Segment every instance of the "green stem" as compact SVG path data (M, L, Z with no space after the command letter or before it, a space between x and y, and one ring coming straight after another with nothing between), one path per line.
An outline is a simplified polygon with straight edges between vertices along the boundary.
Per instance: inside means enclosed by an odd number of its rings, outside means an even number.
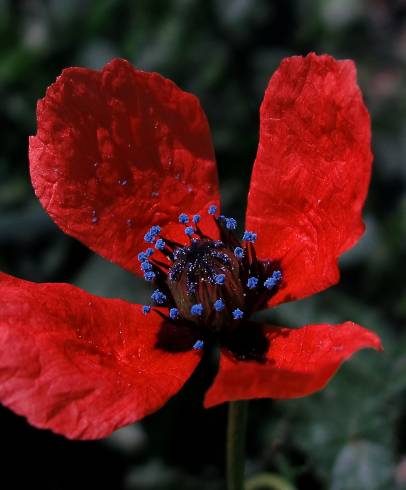
M278 475L264 473L256 475L247 481L245 490L255 490L260 488L263 489L267 488L271 490L295 490L295 488L287 481Z
M237 401L229 403L228 416L227 441L227 490L244 490L245 450L245 439L248 410L248 401Z

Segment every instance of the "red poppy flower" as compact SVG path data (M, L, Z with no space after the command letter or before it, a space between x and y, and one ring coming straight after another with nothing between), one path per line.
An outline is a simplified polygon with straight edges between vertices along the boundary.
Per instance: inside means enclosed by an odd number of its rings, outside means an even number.
M338 282L337 258L358 240L364 228L360 217L371 173L370 120L356 83L354 63L313 54L285 59L270 81L261 108L259 145L249 192L245 232L239 240L234 219L220 215L216 168L207 120L197 99L156 73L139 72L124 60L114 59L100 72L82 68L65 69L38 105L38 133L30 139L30 164L33 186L45 210L62 229L104 257L155 284L151 298L156 306L131 304L124 301L96 297L68 284L34 284L1 273L0 349L0 400L35 426L50 429L71 438L99 438L158 409L183 386L198 363L206 345L216 341L221 350L219 371L204 400L207 408L226 401L264 397L287 398L304 396L323 388L344 360L360 348L382 346L377 335L351 322L335 325L309 325L296 330L256 324L249 319L255 311L316 293Z

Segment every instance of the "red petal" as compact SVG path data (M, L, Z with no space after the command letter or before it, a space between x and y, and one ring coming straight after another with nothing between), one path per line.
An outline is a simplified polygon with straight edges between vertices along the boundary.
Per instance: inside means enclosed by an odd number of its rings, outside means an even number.
M119 300L112 300L96 297L68 284L35 284L0 274L0 401L18 414L25 416L33 426L47 428L71 438L90 439L100 438L155 411L180 389L198 363L200 356L196 351L173 354L155 348L157 334L163 322L156 312L144 317L139 306Z
M106 65L101 72L80 68L65 69L55 83L48 88L45 98L37 104L38 131L36 136L30 138L30 159L32 180L36 193L47 212L65 232L77 238L106 258L138 273L137 253L147 247L142 237L153 224L166 225L175 222L181 212L206 214L207 206L212 203L218 204L218 181L208 122L196 97L179 89L174 83L157 74L137 70L124 60L116 59ZM165 228L165 235L185 242L184 227L178 224L171 224ZM206 220L211 231L212 218Z
M306 57L294 57L284 60L270 81L261 108L260 142L253 171L248 201L247 229L258 232L256 249L259 257L280 260L284 275L283 286L270 303L274 304L307 296L335 284L339 278L337 258L358 240L364 229L361 214L369 183L372 157L370 146L370 119L357 84L355 67L352 61L337 61L331 57L311 54Z
M341 325L311 325L296 329L268 327L266 331L270 344L265 363L261 363L254 361L236 361L228 355L221 354L219 371L205 398L205 406L210 407L228 401L259 398L287 399L305 396L322 389L332 377L343 362L360 349L369 347L378 350L382 349L380 340L376 334L351 322L347 322Z

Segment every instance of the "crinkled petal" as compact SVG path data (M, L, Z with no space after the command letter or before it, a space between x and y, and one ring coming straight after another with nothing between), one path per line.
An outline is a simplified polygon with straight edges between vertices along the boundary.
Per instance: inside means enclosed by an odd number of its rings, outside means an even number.
M280 261L284 276L283 285L269 304L274 304L307 296L335 284L339 278L337 258L355 243L364 231L361 214L370 179L372 156L370 145L370 119L357 84L355 67L352 61L337 61L331 56L310 54L306 57L293 57L285 59L270 81L260 111L260 139L249 192L246 228L258 232L256 249L260 258L268 258Z
M157 74L136 70L126 60L114 59L100 72L82 68L69 68L48 88L45 98L39 101L37 110L38 128L36 136L30 138L30 170L35 191L45 209L62 230L80 240L100 255L136 273L140 273L136 257L138 252L146 248L143 238L147 230L154 224L165 226L165 236L185 242L184 227L176 223L179 213L201 213L204 218L199 225L208 233L217 234L212 218L207 217L207 206L212 203L218 204L218 179L208 122L196 97L179 89L174 83Z
M80 439L94 439L106 436L116 429L136 421L160 408L170 397L177 393L197 365L200 356L197 352L169 353L155 347L157 336L164 323L160 316L153 312L144 317L139 305L132 305L127 302L96 297L68 284L35 284L0 274L0 401L15 412L26 417L31 424L40 428L47 428L71 438Z
M269 341L269 348L264 362L250 361L237 361L228 353L221 353L219 371L205 398L205 406L210 407L228 401L261 398L286 399L306 396L322 389L334 375L342 363L358 350L365 348L382 349L379 337L372 332L350 321L340 325L311 325L297 329L265 327L266 335Z

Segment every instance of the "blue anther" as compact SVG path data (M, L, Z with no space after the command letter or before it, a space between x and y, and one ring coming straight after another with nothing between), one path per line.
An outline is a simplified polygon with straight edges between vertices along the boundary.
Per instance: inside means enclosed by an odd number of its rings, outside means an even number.
M201 350L204 346L204 341L200 340L197 340L193 346L193 349L196 350Z
M265 280L264 285L267 289L271 289L282 279L282 275L281 271L277 270L272 273L271 277L270 277Z
M160 226L158 225L153 225L144 236L144 240L148 243L152 243L156 240L155 239L159 234L161 230Z
M144 236L144 241L148 243L153 243L155 239L155 236L149 232L147 232Z
M146 257L148 258L154 253L154 249L152 248L147 248L145 252Z
M201 316L203 312L203 305L199 303L200 304L196 304L192 305L190 311L191 315Z
M244 252L243 248L239 247L236 247L234 250L234 254L237 259L239 259L243 258L244 254Z
M237 221L233 218L225 218L225 225L228 230L235 230L237 227Z
M157 289L152 293L151 298L155 303L160 304L164 304L167 298L165 294L163 293L158 289Z
M178 318L179 314L179 310L176 308L171 308L169 311L169 315L172 320L174 320Z
M235 320L239 320L243 318L244 314L244 312L238 308L232 312L233 317Z
M152 282L156 277L156 276L155 272L152 271L148 271L144 273L144 279L149 282Z
M225 282L225 274L218 274L214 276L214 280L215 284L220 285L224 284Z
M151 310L151 306L147 305L145 305L142 307L142 311L144 315L148 314Z
M164 240L160 238L156 241L155 246L156 249L161 251L164 250L166 244Z
M225 215L219 215L217 219L219 222L225 222L226 218Z
M258 283L258 278L254 277L249 277L247 281L247 287L250 289L255 289Z
M181 213L178 218L179 223L183 224L187 224L189 221L188 215L184 213Z
M280 281L282 279L282 275L281 271L277 270L273 272L272 277L274 277L275 280Z
M198 224L196 223L200 222L200 215L196 214L197 215L194 215L192 219L193 223Z
M213 305L215 310L218 312L222 311L225 307L225 305L222 299L219 299L215 301Z
M147 256L145 252L140 252L137 256L138 261L142 262L146 260L147 260Z
M208 209L208 214L210 215L214 215L217 211L217 206L215 205L210 205Z
M257 238L257 234L254 232L248 231L246 230L243 235L242 241L248 241L254 243L256 243L255 242Z
M142 262L140 267L141 267L142 270L146 272L147 271L151 271L153 267L151 263L146 260Z
M189 226L190 227L186 227L184 231L185 234L190 237L195 233L195 231L193 227Z

